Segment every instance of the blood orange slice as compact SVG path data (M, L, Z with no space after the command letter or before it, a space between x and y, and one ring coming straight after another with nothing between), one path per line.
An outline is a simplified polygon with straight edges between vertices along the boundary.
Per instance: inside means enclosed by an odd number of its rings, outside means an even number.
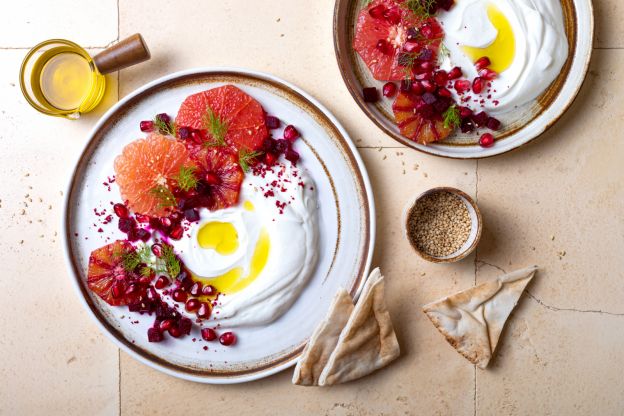
M400 80L410 75L414 61L435 61L444 32L435 18L421 18L406 7L405 3L392 0L376 0L359 12L353 46L370 70L374 78L380 80Z
M434 113L424 102L420 96L418 96L401 92L397 97L393 105L393 110L396 122L402 135L420 144L426 144L442 140L448 136L455 129L451 126L446 126L440 115Z
M225 148L205 148L195 155L195 160L197 167L196 175L200 180L197 188L198 196L186 202L189 207L202 206L215 210L226 208L236 204L238 201L241 185L244 177L244 173L239 165L237 155Z
M171 193L166 192L174 177L178 175L181 167L190 163L189 154L184 144L159 134L151 134L147 138L137 140L127 145L115 160L114 166L116 174L116 181L120 188L122 198L128 201L128 207L137 213L154 216L162 216L168 213L168 206L174 205L174 201L167 200ZM160 195L157 191L159 190L163 191Z
M245 148L251 150L259 149L264 139L269 135L265 122L265 114L260 104L250 96L238 88L232 85L226 85L195 94L187 97L181 106L176 118L176 125L180 127L187 127L200 130L206 130L210 140L223 141L239 150ZM217 127L222 127L222 131L216 132L214 124L215 116ZM211 116L213 120L213 126L209 125Z
M103 300L109 304L114 306L127 305L137 302L142 295L140 285L136 284L138 277L135 273L126 271L123 266L123 258L125 253L129 253L135 249L127 242L119 240L93 251L90 256L89 261L87 280L88 287Z

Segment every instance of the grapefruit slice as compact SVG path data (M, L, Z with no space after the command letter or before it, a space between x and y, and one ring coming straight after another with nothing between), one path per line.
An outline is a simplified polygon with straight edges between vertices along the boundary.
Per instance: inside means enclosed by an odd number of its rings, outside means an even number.
M254 151L259 149L264 139L269 135L265 122L265 114L260 104L250 96L238 88L232 85L225 85L189 96L182 104L176 118L176 126L206 131L209 141L224 141L238 150L245 148ZM209 122L212 115L213 123ZM215 127L215 118L217 118Z
M123 255L134 250L131 244L125 241L119 240L105 246L92 251L89 260L87 279L87 284L90 289L103 300L110 305L114 306L127 305L135 303L139 300L142 294L138 284L134 286L138 289L127 294L129 287L139 278L136 274L125 270L123 266Z
M427 52L424 60L435 62L443 35L443 30L435 18L421 18L406 7L404 3L392 0L375 0L359 12L353 44L355 50L360 56L370 70L375 79L397 81L410 75L409 62L413 62L425 49L432 52ZM407 58L398 59L405 54Z
M393 110L396 122L402 135L418 143L426 145L426 144L442 140L450 135L454 128L451 126L445 127L444 122L440 116L436 114L432 114L428 119L416 110L425 104L421 97L414 95L401 92L397 97L393 105Z
M226 208L234 205L238 203L239 195L242 182L244 177L244 173L239 164L237 155L225 148L205 148L195 155L195 160L197 167L196 176L201 179L197 188L198 195L195 201L191 200L186 203L191 207L204 206L211 210L216 210Z
M116 181L120 188L122 198L128 201L128 207L136 213L154 216L161 216L166 215L170 207L176 202L169 200L167 190L182 166L190 164L189 154L184 144L159 134L150 134L147 138L137 140L125 146L121 154L115 159L114 166L116 174ZM163 190L162 194L157 194L157 190Z

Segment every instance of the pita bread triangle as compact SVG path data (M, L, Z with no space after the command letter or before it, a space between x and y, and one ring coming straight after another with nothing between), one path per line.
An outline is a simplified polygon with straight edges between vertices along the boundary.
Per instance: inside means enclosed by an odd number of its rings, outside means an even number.
M507 274L492 281L481 284L426 305L422 308L434 325L445 337L448 342L460 353L471 362L482 369L486 368L497 346L501 332L510 314L515 307L522 293L535 274L538 267L534 266Z
M400 350L390 317L386 307L384 289L384 279L378 267L370 274L361 296L339 338L337 344L319 378L318 385L325 386L342 383L360 378L384 367L399 356Z
M340 288L333 300L326 317L316 328L304 350L295 368L293 376L292 383L297 385L312 386L318 385L319 377L337 343L340 334L347 322L354 308L351 297L345 289Z

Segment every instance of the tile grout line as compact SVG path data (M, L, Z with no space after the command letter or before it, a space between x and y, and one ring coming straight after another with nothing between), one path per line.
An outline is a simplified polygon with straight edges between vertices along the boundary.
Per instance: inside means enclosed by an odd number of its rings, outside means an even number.
M474 382L473 405L473 416L477 416L477 368L474 364L473 371ZM479 165L479 159L476 159L475 168L475 202L478 206L478 202L479 193L478 195L479 187L479 171L478 173ZM474 272L474 284L477 285L478 261L478 245L475 249Z
M118 415L121 416L122 414L122 386L121 353L121 349L118 349ZM120 0L116 0L117 12L117 37L116 41L119 42L120 38ZM117 103L120 98L120 84L121 82L120 71L117 71Z

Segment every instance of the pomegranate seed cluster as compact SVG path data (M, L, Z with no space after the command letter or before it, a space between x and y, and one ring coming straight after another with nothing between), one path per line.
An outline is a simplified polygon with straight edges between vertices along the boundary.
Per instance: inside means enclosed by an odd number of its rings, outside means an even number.
M426 16L432 16L439 10L450 10L454 4L454 0L440 0L432 2L422 1L419 5L403 6L399 3L390 2L369 6L367 13L375 20L383 21L388 25L396 26L387 38L381 38L372 46L384 60L390 59L397 66L404 70L404 78L397 84L395 80L384 83L380 94L376 87L364 87L362 91L363 100L368 103L377 103L382 96L391 99L397 96L393 109L396 115L400 113L399 129L406 137L423 144L444 139L455 129L460 129L462 133L471 133L479 129L500 130L501 122L481 109L492 99L493 88L492 81L499 75L490 68L491 64L490 59L485 56L476 61L475 65L478 75L473 79L466 79L461 68L456 66L448 71L440 67L438 60L444 32L438 21L433 17L415 18L415 10L426 12ZM489 139L478 141L483 147L491 146ZM369 67L377 65L379 58L370 62ZM434 137L424 137L432 131ZM393 33L405 34L393 37ZM406 108L405 101L411 104ZM499 104L493 99L494 106Z

